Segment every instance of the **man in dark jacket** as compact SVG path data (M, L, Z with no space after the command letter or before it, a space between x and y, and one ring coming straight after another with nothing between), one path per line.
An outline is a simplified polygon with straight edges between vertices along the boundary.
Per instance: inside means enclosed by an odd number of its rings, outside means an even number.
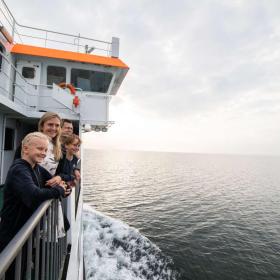
M8 172L5 184L4 195L4 204L0 215L1 219L0 226L0 253L30 217L36 209L43 201L64 196L66 188L64 183L51 187L45 187L47 183L52 177L44 168L38 165L45 157L46 155L48 144L48 138L43 134L39 132L35 132L27 135L22 142L22 158L14 161Z

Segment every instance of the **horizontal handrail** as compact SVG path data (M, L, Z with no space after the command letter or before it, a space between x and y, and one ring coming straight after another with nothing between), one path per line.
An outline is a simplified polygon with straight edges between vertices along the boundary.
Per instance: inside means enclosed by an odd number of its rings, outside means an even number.
M52 42L64 44L78 47L86 47L83 45L67 42L57 40L53 40L48 38L47 41ZM16 33L19 35L25 37L36 39L42 40L46 41L46 38L42 38L37 36L34 36L23 34ZM108 49L104 49L96 47L94 48L95 50L108 51ZM77 36L74 38L84 39L86 38L81 37L77 37ZM91 40L95 41L100 42L100 41L93 39ZM108 44L113 44L110 42L105 42ZM76 35L72 35L73 37ZM90 40L92 39L88 39L86 40ZM65 35L64 33L63 35Z
M107 44L111 45L112 43L111 42L99 40L87 37L77 35L66 33L59 32L45 29L33 27L19 24L15 19L14 19L17 26L21 26L20 27L34 30L41 31L49 33L51 33L66 36L76 38L88 40L101 43ZM19 35L21 35L20 33Z
M13 64L9 59L4 53L0 51L0 55L8 64L15 72L16 74L23 83L24 84L15 83L11 77L12 76L7 74L5 69L1 69L1 74L5 76L11 86L12 84L14 88L19 88L22 94L28 98L29 97L38 97L38 99L45 98L52 98L51 94L46 95L40 94L41 95L35 94L33 94L31 88L35 90L38 87L44 88L48 88L52 86L44 84L32 84L24 78L22 74L20 72ZM10 92L9 90L2 86L0 86L1 91L6 93L6 97L13 101L16 101L26 108L34 110L33 109L37 110L37 107L31 106L30 105L19 98L14 93L13 96L9 96ZM52 110L70 110L70 111L75 113L74 111L65 106L66 107L52 107ZM82 89L77 88L77 90L81 91L82 93Z
M34 27L27 25L20 24L15 18L10 10L4 0L1 0L5 9L5 12L1 9L0 10L10 26L12 30L12 34L13 40L15 36L20 39L21 43L23 42L21 37L27 37L32 39L41 40L45 41L45 48L48 41L50 42L69 45L77 47L86 47L85 51L87 54L87 48L88 44L82 45L79 44L80 40L86 41L91 44L95 43L100 46L91 46L95 50L99 51L103 53L106 52L108 56L110 55L114 55L119 52L114 52L118 46L115 46L116 43L112 37L112 41L101 40L79 35L81 34L73 34L51 30L43 28ZM66 41L57 40L48 38L48 34L52 34L56 37L63 36ZM30 33L27 31L33 31L33 36L23 33ZM74 43L65 42L70 39L74 39ZM34 32L40 33L39 38L38 36L34 36ZM6 12L9 16L9 20L4 13Z
M87 37L79 36L72 34L59 32L46 29L33 27L25 25L23 25L17 22L17 21L9 9L7 5L4 0L2 0L3 3L10 16L11 16L16 25L17 25L20 27L31 29L35 30L40 31L57 34L59 35L63 35L71 37L77 38L94 41L97 42L108 44L112 44L111 42L100 40L95 39Z
M20 251L32 232L40 221L40 220L43 216L51 204L52 200L48 200L48 201L43 202L38 208L32 215L25 224L20 230L14 237L2 252L0 255L0 279L4 274Z
M34 87L36 86L32 84L27 81L17 69L4 53L0 51L0 55L5 59L3 60L6 60L10 66L11 66L24 82L30 86ZM27 92L26 94L28 94ZM10 79L11 81L11 78Z

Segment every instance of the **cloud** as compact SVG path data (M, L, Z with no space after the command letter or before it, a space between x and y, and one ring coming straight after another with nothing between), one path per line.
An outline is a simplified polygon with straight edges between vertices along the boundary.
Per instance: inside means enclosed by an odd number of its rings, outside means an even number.
M209 0L193 1L189 0L163 1L158 0L152 1L107 0L101 1L84 0L79 2L72 0L51 1L47 2L31 0L27 0L21 4L15 0L10 0L10 8L21 23L43 27L69 33L78 33L104 40L111 40L111 36L118 36L121 40L120 57L130 66L130 70L120 90L119 95L112 103L113 115L118 122L106 136L93 136L101 139L100 145L119 147L127 146L137 148L172 150L172 146L183 151L202 151L241 152L247 151L256 152L278 152L279 133L277 124L280 120L279 96L280 82L278 77L280 72L280 20L279 16L280 2L276 0L267 1L261 0L246 1L242 0L231 1Z

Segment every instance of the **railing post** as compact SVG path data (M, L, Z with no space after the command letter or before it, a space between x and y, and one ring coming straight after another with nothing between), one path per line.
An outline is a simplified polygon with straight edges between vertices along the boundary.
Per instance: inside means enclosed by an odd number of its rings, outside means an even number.
M46 244L47 226L47 221L46 212L43 217L43 221L42 236L42 244L41 257L42 261L41 270L41 279L45 279L45 275L46 263L45 265L46 259Z
M35 279L33 280L42 279L47 280L58 279L62 271L66 253L66 235L62 238L58 238L57 232L58 220L58 200L52 200L44 203L39 207L22 228L10 242L0 255L0 280L7 279L8 274L5 276L6 272L10 269L9 273L14 273L16 280L25 279Z
M48 32L46 31L45 44L45 48L47 45Z
M79 32L78 39L77 52L79 52L79 48L80 40L80 34Z
M22 249L16 258L15 273L15 280L20 280L21 278L21 269L22 253Z
M31 279L31 272L32 256L32 237L33 239L32 233L28 239L27 247L27 251L26 270L26 279Z
M51 238L51 208L50 206L48 210L47 225L47 241L46 246L47 250L46 255L46 279L49 280L50 278L50 254L51 246L50 248Z
M54 250L54 279L58 279L58 236L55 237ZM56 200L52 203L54 203L54 218L55 222L54 223L56 229L58 226L58 200ZM57 229L56 232L57 234Z
M35 249L36 247L35 260L35 280L38 280L39 278L39 267L43 265L41 264L40 266L40 224L39 222L36 228L35 235L36 233L36 241L35 245L36 243ZM43 243L42 241L41 243Z
M14 42L15 27L15 23L16 24L15 20L13 17L12 26L12 38Z
M54 222L54 205L53 201L50 208L51 210L51 226L52 224L51 233L51 249L50 266L50 279L54 279L54 247L55 241L56 235L55 237L56 229Z

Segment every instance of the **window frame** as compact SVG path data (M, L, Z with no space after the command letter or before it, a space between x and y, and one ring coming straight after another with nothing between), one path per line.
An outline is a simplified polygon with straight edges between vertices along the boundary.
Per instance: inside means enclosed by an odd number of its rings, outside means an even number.
M101 71L93 69L88 69L76 67L71 67L70 72L70 80L71 84L77 88L81 88L83 91L104 94L108 93L109 89L110 89L111 83L113 79L114 75L112 72L108 71ZM88 79L90 82L90 90L85 90L79 86L77 82L75 84L73 77L72 79L72 74L73 70L76 71L85 71L89 72L89 77L91 77L90 75L94 76L95 74L96 73L101 74L99 73L106 75L110 75L110 79L106 85L106 87L104 86L105 91L98 91L93 88L92 87L91 79L90 78Z
M17 129L6 126L8 127L5 127L5 134L3 146L3 150L6 151L13 151L15 148L15 146L16 130ZM9 137L10 139L6 138ZM11 141L8 141L9 140Z
M21 70L21 75L26 79L35 79L36 75L36 71L35 67L25 66L23 66ZM33 76L31 77L26 77L24 74L24 69L32 69L33 71ZM31 72L27 72L28 74Z
M52 87L53 83L58 84L63 83L61 82L66 82L67 78L67 67L65 66L63 66L50 64L48 65L46 65L46 84L48 87ZM65 73L64 78L64 80L58 83L55 83L53 80L51 84L48 82L48 73L49 67L59 68L64 69ZM56 76L54 77L58 77L60 76Z

